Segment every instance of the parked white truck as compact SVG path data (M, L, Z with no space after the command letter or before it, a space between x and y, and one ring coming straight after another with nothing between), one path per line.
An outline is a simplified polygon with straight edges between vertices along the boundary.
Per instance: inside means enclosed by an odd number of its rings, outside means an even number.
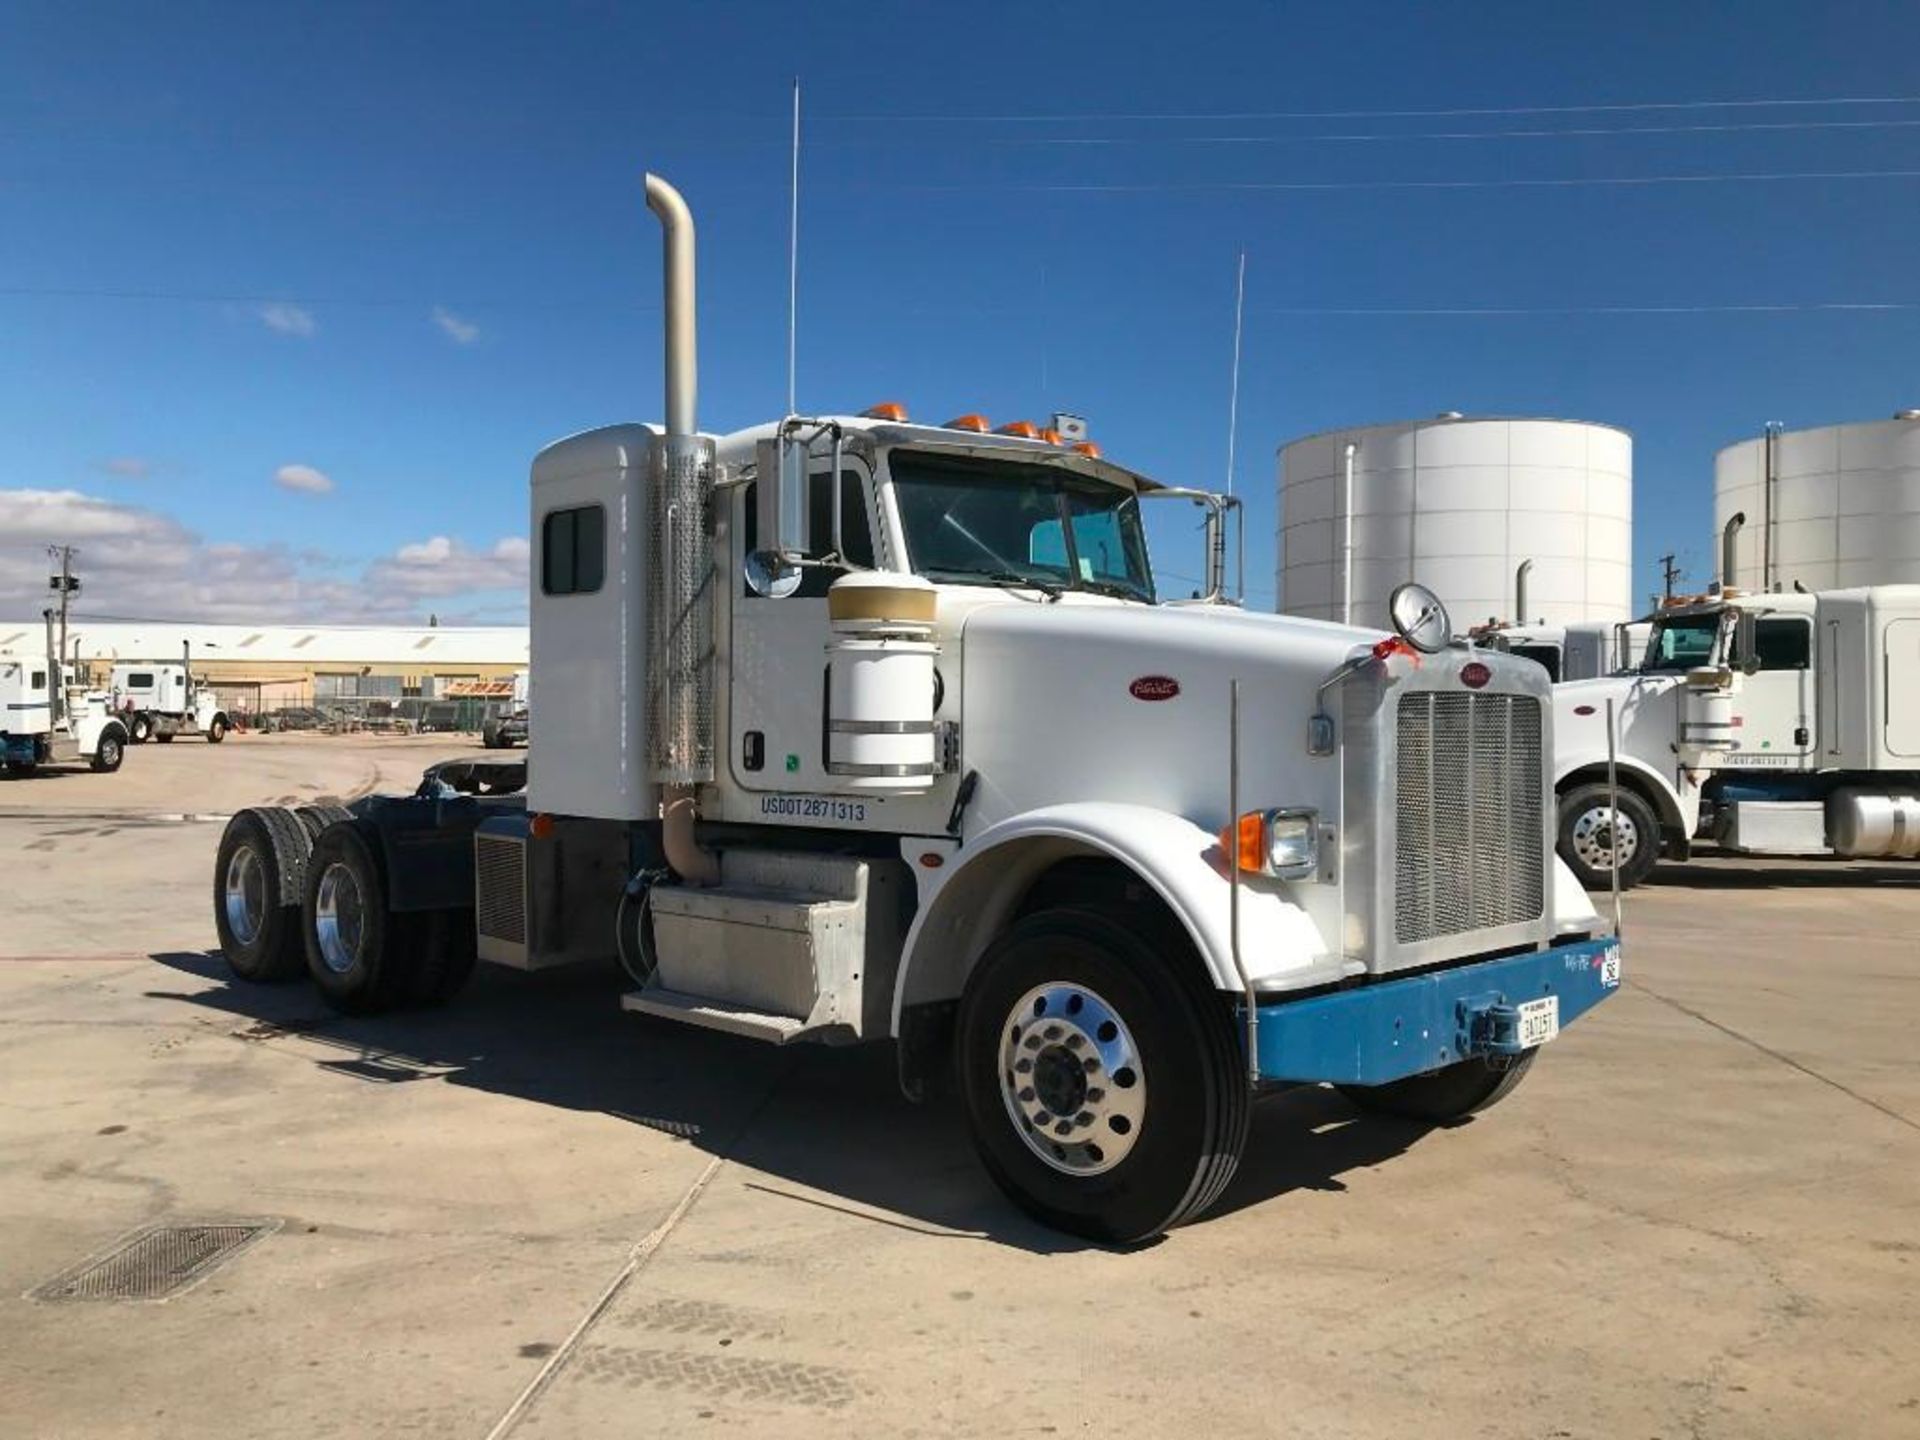
M483 747L491 749L521 746L528 744L530 729L530 671L522 670L514 674L509 702L499 713L487 715L483 720L481 733Z
M308 973L334 1006L356 1012L445 998L478 959L524 969L619 958L631 1011L774 1043L893 1040L907 1093L952 1072L985 1167L1015 1201L1053 1226L1115 1242L1147 1238L1208 1208L1235 1172L1258 1086L1333 1083L1362 1106L1434 1122L1458 1119L1509 1094L1547 1040L1619 985L1619 947L1552 850L1549 687L1539 668L1452 641L1443 606L1415 586L1396 595L1397 636L1213 605L1158 605L1141 509L1173 491L1038 426L916 425L897 407L776 421L718 437L695 426L693 225L677 192L650 176L646 195L666 234L666 424L609 426L557 442L533 462L531 620L534 689L569 701L544 709L525 762L474 759L433 767L413 797L370 797L347 812L261 808L236 814L220 843L212 892L217 930L231 969L250 980Z
M123 724L110 713L107 694L69 683L72 674L60 664L50 615L46 620L46 643L44 653L27 655L0 653L0 769L10 776L27 776L43 766L86 762L94 771L110 773L119 769L129 737Z
M182 660L174 662L118 662L112 668L110 686L115 711L124 720L132 743L140 744L150 740L166 744L181 734L200 734L211 744L223 741L232 725L213 691L196 683L192 674L190 648L183 642Z
M1495 626L1475 633L1477 642L1541 664L1553 683L1601 677L1638 667L1651 631L1651 621L1626 622L1576 622L1568 625L1516 624Z
M1684 857L1698 834L1741 853L1920 858L1920 585L1889 585L1818 593L1726 593L1668 607L1656 616L1646 655L1635 674L1557 686L1554 693L1560 852L1585 885L1605 889L1616 855L1623 887L1643 881L1661 855ZM1606 708L1615 705L1618 806L1610 804L1606 788Z

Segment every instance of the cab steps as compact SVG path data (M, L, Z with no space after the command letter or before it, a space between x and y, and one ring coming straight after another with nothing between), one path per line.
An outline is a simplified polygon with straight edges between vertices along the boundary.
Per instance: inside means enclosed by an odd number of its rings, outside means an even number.
M651 986L622 996L623 1009L714 1030L734 1034L774 1044L784 1044L800 1037L809 1028L806 1021L770 1012L727 1007L726 1003L674 990Z

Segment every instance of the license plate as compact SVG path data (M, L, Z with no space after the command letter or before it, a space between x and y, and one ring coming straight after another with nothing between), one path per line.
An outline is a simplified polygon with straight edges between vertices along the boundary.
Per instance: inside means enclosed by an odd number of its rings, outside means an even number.
M1556 1038L1559 1030L1558 996L1551 996L1523 1002L1519 1005L1518 1042L1523 1049L1534 1048Z

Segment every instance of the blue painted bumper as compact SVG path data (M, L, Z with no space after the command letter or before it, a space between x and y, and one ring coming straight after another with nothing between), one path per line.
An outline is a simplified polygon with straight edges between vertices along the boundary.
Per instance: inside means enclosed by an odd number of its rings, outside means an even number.
M1525 1001L1557 995L1559 1024L1564 1027L1609 996L1619 986L1619 943L1612 937L1569 944L1537 952L1372 983L1307 999L1259 1006L1256 1046L1263 1079L1379 1085L1473 1057L1519 1053L1516 1006Z

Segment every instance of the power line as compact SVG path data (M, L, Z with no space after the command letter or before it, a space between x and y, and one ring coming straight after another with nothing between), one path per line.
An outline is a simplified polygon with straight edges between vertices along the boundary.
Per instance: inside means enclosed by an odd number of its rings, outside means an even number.
M1624 136L1904 129L1920 127L1920 119L1775 122L1703 125L1649 126L1612 126L1513 130L1322 133L1299 135L1127 136L1086 137L1038 136L994 138L984 143L1004 147L1106 147L1164 145L1279 145L1316 142L1351 142L1565 138ZM843 147L856 144L870 146L910 143L925 145L926 141L879 140L855 142L820 142Z
M291 293L247 294L202 291L54 286L0 286L0 298L84 298L185 303L286 304L381 308L446 306L463 308L604 309L617 306L638 312L656 312L659 304L627 299L491 297L402 296L386 297L321 295Z
M1227 192L1258 193L1381 190L1447 190L1602 187L1625 188L1646 186L1905 179L1920 179L1920 169L1887 169L1883 170L1712 173L1636 176L1400 180L1159 182L1121 183L994 183L901 186L845 185L836 188L851 190L893 189L913 193L970 193L988 191L1036 194L1123 194Z
M1920 302L1817 302L1713 305L1413 307L1259 307L1255 313L1299 317L1362 317L1641 316L1723 314L1787 314L1791 313L1902 312L1920 310Z
M1137 123L1181 123L1215 121L1280 121L1370 119L1434 119L1506 116L1669 112L1848 106L1890 106L1920 104L1920 96L1869 96L1861 97L1785 97L1724 100L1701 99L1662 101L1490 107L1293 111L1191 112L1015 112L987 115L883 113L852 112L818 117L822 122L1054 123L1132 122Z

